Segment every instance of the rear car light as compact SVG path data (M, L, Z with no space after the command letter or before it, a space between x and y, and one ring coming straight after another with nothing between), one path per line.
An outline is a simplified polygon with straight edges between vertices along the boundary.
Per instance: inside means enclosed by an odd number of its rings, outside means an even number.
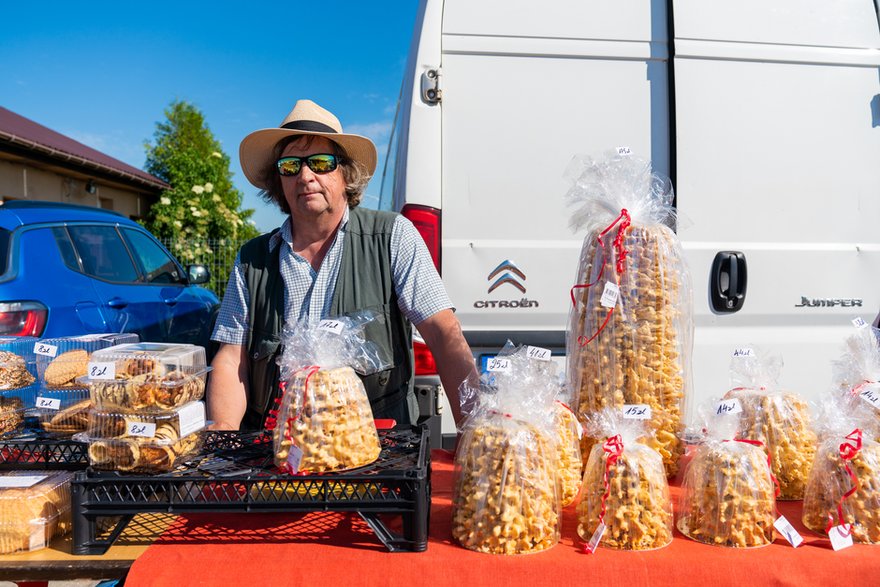
M407 204L402 207L401 213L404 217L411 221L422 237L425 242L437 270L440 274L441 250L441 232L440 211L435 208L421 205Z
M437 369L435 360L429 348L425 343L414 340L413 344L415 375L437 375Z
M0 335L7 336L42 336L45 327L48 313L47 307L38 302L27 301L23 302L6 302L0 303Z

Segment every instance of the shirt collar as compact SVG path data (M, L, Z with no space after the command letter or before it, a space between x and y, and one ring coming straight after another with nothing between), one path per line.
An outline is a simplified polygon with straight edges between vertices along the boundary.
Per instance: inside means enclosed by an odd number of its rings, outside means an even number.
M277 231L270 237L268 245L270 253L274 251L279 246L282 241L288 244L288 246L292 247L293 236L292 231L292 223L289 214L287 218L278 231ZM349 208L346 206L342 220L340 224L339 232L344 231L349 220Z

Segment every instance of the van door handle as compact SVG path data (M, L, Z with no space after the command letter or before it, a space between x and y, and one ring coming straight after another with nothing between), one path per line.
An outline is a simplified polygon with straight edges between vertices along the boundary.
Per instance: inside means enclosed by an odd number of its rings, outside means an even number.
M713 261L709 282L710 300L713 312L718 313L733 313L739 311L743 306L746 293L747 279L747 265L745 256L742 252L732 251L723 251L717 253Z
M128 301L118 297L114 297L107 302L107 306L116 309L122 309L126 307L129 303Z

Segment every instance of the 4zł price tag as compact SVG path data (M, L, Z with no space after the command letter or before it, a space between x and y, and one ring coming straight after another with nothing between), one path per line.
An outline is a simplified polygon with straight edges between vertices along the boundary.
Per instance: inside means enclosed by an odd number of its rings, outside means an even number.
M615 307L619 298L619 288L617 284L610 282L606 282L602 295L600 299L600 304L602 307L611 308Z
M34 346L34 353L38 355L48 356L51 357L55 357L57 354L58 347L53 345L49 345L44 343L37 342Z
M319 330L331 332L338 335L342 333L344 326L342 322L337 320L322 320L319 324Z
M851 532L848 532L847 528L839 525L832 528L829 532L829 538L831 542L832 548L836 551L853 546L853 541Z
M649 405L645 404L627 404L623 406L622 412L624 419L632 419L647 420L651 418L651 409Z
M716 407L716 415L736 414L742 412L741 404L737 398L732 398L727 400L723 400L718 403Z
M493 357L493 358L488 359L486 367L486 372L506 372L510 370L510 360L506 358Z
M551 351L545 348L533 346L527 346L527 356L530 358L545 361L551 361Z
M785 517L780 515L774 523L774 526L781 535L796 549L803 541L803 538Z

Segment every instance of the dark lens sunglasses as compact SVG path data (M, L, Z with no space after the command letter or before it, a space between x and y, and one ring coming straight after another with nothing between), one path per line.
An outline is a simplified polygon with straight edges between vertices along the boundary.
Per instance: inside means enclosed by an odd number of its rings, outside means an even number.
M304 162L312 172L320 174L328 173L333 171L337 168L338 160L336 156L332 154L314 154L306 157L300 157L292 156L280 158L276 164L280 175L285 176L295 176L299 174L302 168Z

